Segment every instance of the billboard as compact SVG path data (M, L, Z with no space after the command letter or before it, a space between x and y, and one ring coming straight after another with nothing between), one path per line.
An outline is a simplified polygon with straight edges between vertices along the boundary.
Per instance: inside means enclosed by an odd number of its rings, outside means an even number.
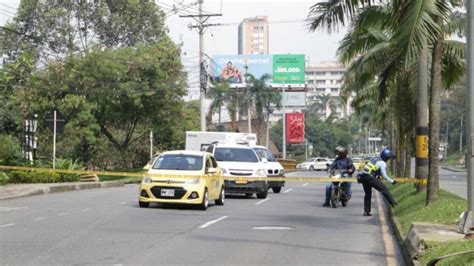
M216 81L228 81L232 85L238 85L240 84L245 86L245 73L249 73L258 78L265 74L272 75L272 57L269 55L215 55L212 60L212 79Z
M304 142L305 134L305 122L304 113L286 113L286 143L291 144L298 143L302 143Z
M284 101L286 106L305 106L306 102L306 92L304 91L294 91L296 92L291 91L287 91L285 94L285 98ZM283 94L281 92L282 96L283 97ZM283 102L283 98L282 99Z
M297 84L305 84L305 62L304 55L300 54L284 54L282 55L273 55L273 77L274 83Z
M266 74L271 76L267 84L276 87L286 84L299 84L303 86L305 82L304 78L305 74L304 67L304 55L300 54L292 55L293 54L275 55L250 54L248 55L216 55L212 57L211 72L212 80L222 82L226 81L230 83L232 87L245 87L245 73L251 74L257 79Z

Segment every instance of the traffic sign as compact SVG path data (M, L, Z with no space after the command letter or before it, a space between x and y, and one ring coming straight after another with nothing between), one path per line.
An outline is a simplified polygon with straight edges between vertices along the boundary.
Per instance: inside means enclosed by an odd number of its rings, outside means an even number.
M67 123L67 119L59 110L55 109L49 113L44 120L45 123L48 128L52 131L54 131L54 112L56 112L56 132L58 133L62 133L63 130L66 123Z

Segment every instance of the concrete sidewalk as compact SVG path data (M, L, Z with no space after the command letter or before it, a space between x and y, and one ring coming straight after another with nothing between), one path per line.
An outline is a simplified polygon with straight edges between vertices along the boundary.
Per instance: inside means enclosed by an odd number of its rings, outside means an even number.
M17 198L50 193L89 189L100 188L117 187L121 187L125 185L125 181L121 180L115 181L93 182L83 182L61 183L47 183L25 184L9 184L0 186L0 200Z

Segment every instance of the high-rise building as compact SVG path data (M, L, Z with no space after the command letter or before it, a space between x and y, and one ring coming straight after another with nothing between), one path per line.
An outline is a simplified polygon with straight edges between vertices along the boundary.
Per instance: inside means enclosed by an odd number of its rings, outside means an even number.
M334 112L337 118L347 118L353 111L350 105L352 99L351 96L345 104L340 98L343 76L347 69L342 65L336 62L328 61L315 66L306 66L305 72L305 76L307 87L307 106L316 103L320 105L319 112L318 110L320 116L326 118Z
M239 25L238 30L238 54L269 54L269 31L268 20L267 16L256 16L258 17L244 19Z

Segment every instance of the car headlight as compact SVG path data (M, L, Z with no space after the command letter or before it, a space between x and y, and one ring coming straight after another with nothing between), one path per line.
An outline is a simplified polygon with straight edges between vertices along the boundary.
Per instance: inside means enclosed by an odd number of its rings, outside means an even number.
M186 179L185 182L187 184L198 184L200 183L200 179L199 178L196 178L192 179Z
M256 174L256 176L262 177L266 176L266 172L265 169L258 169L255 174Z
M152 178L147 176L148 177L143 177L145 178L141 181L144 183L148 183L147 184L152 182L153 181Z
M285 173L284 169L281 169L280 172L281 175L284 175L284 171Z
M228 172L225 168L221 168L222 175L223 174L228 174Z

